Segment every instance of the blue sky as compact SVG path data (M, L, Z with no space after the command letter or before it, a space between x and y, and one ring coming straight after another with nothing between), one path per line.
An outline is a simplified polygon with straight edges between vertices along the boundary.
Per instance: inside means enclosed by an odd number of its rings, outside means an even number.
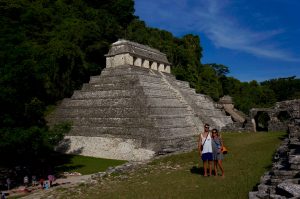
M274 78L293 76L300 77L300 0L172 0L135 0L135 14L149 26L169 31L175 36L179 37L191 33L200 36L203 53L202 63L216 63L223 64L229 67L230 71L230 75L242 81L249 81L253 80L262 81Z

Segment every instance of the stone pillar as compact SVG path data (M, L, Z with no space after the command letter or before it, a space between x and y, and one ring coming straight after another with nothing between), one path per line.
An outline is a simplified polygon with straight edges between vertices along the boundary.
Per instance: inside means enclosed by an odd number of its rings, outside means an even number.
M152 68L150 69L157 70L157 62L153 62L150 67Z
M142 64L142 67L147 68L149 68L149 60L144 60Z
M158 71L160 71L164 72L165 70L164 64L160 63L158 67Z
M130 54L126 54L126 64L133 65L133 58Z
M133 65L136 66L137 66L141 67L142 65L142 59L140 58L136 58L134 61Z
M251 122L253 126L253 132L256 132L256 123L254 117L253 119L252 117Z
M165 71L163 72L170 73L171 73L170 65L168 65L165 67Z
M112 67L112 65L113 57L106 57L106 68L108 68Z

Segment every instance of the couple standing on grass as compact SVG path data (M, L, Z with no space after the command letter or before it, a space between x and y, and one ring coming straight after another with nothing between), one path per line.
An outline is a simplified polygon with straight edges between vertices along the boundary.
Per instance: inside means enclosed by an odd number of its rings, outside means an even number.
M198 146L199 154L203 161L204 172L204 176L210 176L212 175L212 160L214 163L214 170L216 177L218 174L218 169L219 167L222 173L222 177L224 177L224 170L222 165L223 155L222 151L223 143L217 129L212 129L211 134L209 131L209 124L205 124L204 127L204 132L200 134L198 142ZM207 173L207 165L209 168L209 175Z

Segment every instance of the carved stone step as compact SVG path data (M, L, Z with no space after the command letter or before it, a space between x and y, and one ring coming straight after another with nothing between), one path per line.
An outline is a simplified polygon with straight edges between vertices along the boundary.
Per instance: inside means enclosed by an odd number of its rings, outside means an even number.
M153 128L139 127L99 127L81 126L73 126L69 134L67 135L80 136L89 136L93 137L107 135L111 135L120 137L125 138L134 138L138 136L143 136L148 134L151 135L151 131L153 134Z
M135 118L94 118L90 117L84 118L76 117L78 118L64 118L65 121L72 121L73 126L81 126L102 127L152 127L156 127L161 129L176 128L182 128L193 127L192 125L187 122L185 116L184 118L166 119L157 119L154 121L151 119L145 118L147 119L137 117Z
M110 107L114 108L115 107L132 107L143 106L141 105L142 103L145 108L152 108L166 107L164 108L171 107L183 108L187 106L174 99L166 99L162 101L161 98L149 98L146 100L141 99L137 98L128 97L126 98L108 98L100 99L102 98L88 99L71 99L73 100L68 99L63 101L62 104L65 108L74 108L81 107L79 108L88 107L97 107L99 108L104 107L102 108Z
M170 106L170 108L166 107L166 108L164 107L160 107L162 108L152 108L147 110L149 110L149 114L152 115L164 114L177 115L175 114L180 115L182 113L187 112L186 107L175 107L171 108Z
M72 97L72 99L84 99L101 98L120 98L127 97L127 98L134 95L137 95L142 92L141 90L129 89L128 90L120 89L121 90L117 90L97 91L92 92L88 91L75 91Z
M97 84L108 83L123 83L121 82L128 83L139 83L136 81L142 81L146 82L159 83L161 82L161 78L158 76L154 75L150 76L144 74L138 75L140 74L136 74L130 73L132 74L123 74L118 76L114 75L108 76L102 77L104 76L97 76L91 77L89 83Z
M104 108L86 107L84 108L61 108L57 109L55 118L56 117L60 117L64 118L68 117L69 118L75 118L79 116L82 117L113 117L111 116L118 117L133 117L140 116L138 117L146 116L147 114L146 110L138 109L134 107L128 107L108 108L110 107Z
M73 126L82 126L101 127L101 126L105 127L109 126L110 127L135 127L133 128L140 127L152 127L154 126L151 119L145 118L136 117L130 118L115 118L117 117L111 118L104 118L106 117L101 118L97 118L89 117L85 118L81 117L76 117L78 118L64 118L67 120L72 120L73 122Z

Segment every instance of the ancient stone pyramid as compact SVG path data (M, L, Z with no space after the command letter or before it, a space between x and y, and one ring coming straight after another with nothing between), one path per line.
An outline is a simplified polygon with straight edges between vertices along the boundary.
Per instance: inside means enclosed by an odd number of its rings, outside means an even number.
M92 76L88 84L84 84L80 91L75 91L72 97L64 100L57 109L48 119L51 124L63 121L72 121L72 128L59 148L67 147L66 152L71 153L78 153L83 155L118 159L137 160L147 159L156 154L185 150L197 147L197 136L203 129L203 124L208 122L212 126L219 129L232 122L231 118L225 115L207 95L196 94L194 89L190 88L188 82L176 80L174 76L170 74L170 64L164 54L147 46L124 40L120 40L113 44L107 56L106 67L99 76Z

